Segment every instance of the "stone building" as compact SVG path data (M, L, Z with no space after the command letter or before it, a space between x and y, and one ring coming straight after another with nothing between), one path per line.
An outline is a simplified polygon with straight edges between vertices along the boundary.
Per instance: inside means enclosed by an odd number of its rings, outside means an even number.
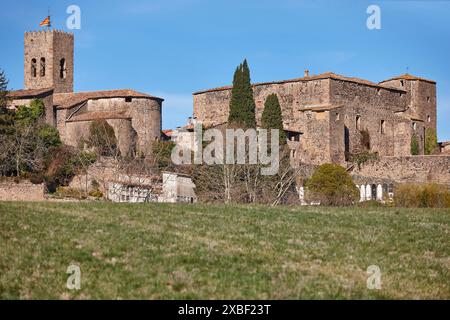
M31 100L39 98L44 102L46 122L57 128L64 143L73 146L77 146L81 140L87 138L91 122L95 120L105 120L113 127L118 143L118 148L123 156L135 151L145 154L149 152L151 143L161 136L161 111L163 99L158 97L128 89L85 92L73 92L74 72L74 38L73 34L57 30L46 30L35 32L26 32L24 39L24 89L10 92L10 108L16 108L21 105L28 105Z
M391 183L416 182L435 182L450 185L450 156L440 155L433 159L423 156L427 127L436 130L436 82L407 74L402 75L377 83L357 78L343 76L329 72L317 75L310 75L306 70L304 77L294 79L253 84L257 124L260 124L265 101L269 94L277 94L281 105L284 128L287 133L293 164L303 164L318 165L325 163L337 163L346 167L353 175L358 186L363 183L365 199L379 199L384 189L387 194ZM226 86L197 92L193 94L194 108L194 117L207 127L219 125L227 121L232 87ZM358 154L364 149L361 140L362 132L368 132L370 140L370 152L378 155L379 161L358 168L351 163L349 158L351 154ZM411 141L414 135L418 141L421 157L411 157ZM375 190L368 192L367 185L374 185ZM446 147L440 144L443 151Z

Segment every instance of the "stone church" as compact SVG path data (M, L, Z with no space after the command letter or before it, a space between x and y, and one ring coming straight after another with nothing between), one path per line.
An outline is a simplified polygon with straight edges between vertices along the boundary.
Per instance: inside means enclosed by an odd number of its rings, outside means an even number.
M34 32L26 32L24 38L24 89L10 92L10 108L15 108L21 105L27 105L31 100L39 98L44 102L46 122L57 128L64 143L68 145L77 146L82 138L87 138L91 121L103 119L107 121L114 129L118 143L118 148L123 156L135 150L145 155L149 152L151 143L160 138L161 130L161 111L163 99L158 97L128 89L84 92L73 92L74 76L74 34L56 30L45 30Z

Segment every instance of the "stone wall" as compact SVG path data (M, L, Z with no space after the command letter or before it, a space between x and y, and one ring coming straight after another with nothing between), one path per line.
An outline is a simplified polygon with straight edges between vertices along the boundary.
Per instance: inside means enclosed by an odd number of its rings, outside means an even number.
M86 137L86 129L89 125L90 121L83 121L69 122L65 123L65 119L75 112L74 116L79 115L85 112L113 112L122 113L120 119L107 119L108 123L114 128L122 153L133 148L132 144L135 144L136 149L144 154L150 154L152 143L156 140L160 138L162 121L161 114L161 101L156 99L136 98L132 98L131 102L126 102L125 98L105 98L103 99L89 99L86 105L78 110L77 107L67 110L62 109L58 110L58 130L60 130L64 142L70 145L76 146L81 134ZM128 120L131 119L131 124Z
M299 118L298 111L305 106L317 104L325 104L329 102L329 79L319 79L321 80L301 81L295 81L279 83L270 83L258 84L253 86L254 98L256 106L256 116L257 122L259 125L267 96L275 92L278 96L282 111L284 126L289 128L298 125ZM194 116L206 125L215 125L227 122L229 111L229 105L231 94L231 88L200 92L193 95L194 103Z
M359 169L356 165L351 174L358 176L359 181L363 181L364 178L370 178L371 181L389 181L397 183L436 183L450 186L450 155L431 155L427 156L388 157L382 157L377 161L370 162L363 164Z
M27 181L23 181L16 183L13 181L4 181L0 183L0 201L45 201L44 194L45 188L44 184L33 184Z
M383 88L363 85L351 82L335 80L331 80L331 103L337 105L343 105L345 109L342 113L345 119L346 141L346 151L353 153L357 153L361 151L361 145L360 141L361 137L360 130L367 130L370 136L371 152L377 152L380 156L410 155L409 149L410 139L408 134L410 131L410 125L403 126L403 122L411 122L394 113L405 109L408 103L408 100L405 92ZM401 122L402 134L396 139L397 128ZM408 145L407 150L402 146ZM399 145L394 142L397 140L400 144Z
M125 156L130 154L134 150L135 142L135 135L136 135L131 123L131 119L109 119L105 121L114 129L115 136L117 141L117 146L120 154ZM67 122L65 128L64 143L73 146L79 146L80 141L82 140L86 141L89 137L90 131L90 127L93 121L78 121L76 122Z

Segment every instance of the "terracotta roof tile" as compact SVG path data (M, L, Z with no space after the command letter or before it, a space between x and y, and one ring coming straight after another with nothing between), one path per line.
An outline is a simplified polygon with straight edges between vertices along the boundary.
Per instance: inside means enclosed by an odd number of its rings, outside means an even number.
M163 99L158 97L153 96L128 89L122 90L116 90L96 91L88 92L66 93L58 93L54 94L54 105L61 109L67 109L82 103L88 100L94 99L109 98L124 98L128 97L135 98L146 98L159 100L163 101Z
M391 78L380 82L380 84L381 84L388 81L397 80L403 80L401 79L408 80L413 80L423 81L431 83L436 84L436 81L432 80L430 80L412 75L408 74L403 74L396 77Z
M128 115L127 115L125 111L122 111L118 112L89 112L81 113L78 115L74 116L66 121L67 122L73 122L88 121L106 119L130 119L132 118Z
M44 88L42 89L24 89L12 91L8 92L8 97L13 98L31 98L36 97L42 95L46 93L51 93L53 92L53 88Z
M267 82L254 83L252 86L255 87L263 85L278 84L290 83L295 82L301 82L317 80L330 79L338 80L356 83L362 84L368 86L383 88L391 90L406 92L400 89L382 85L366 80L358 78L352 77L348 77L337 74L331 72L327 72L322 74L305 77L297 78L286 80ZM232 89L232 86L222 86L224 87L213 88L192 93L195 95L209 92L229 90Z

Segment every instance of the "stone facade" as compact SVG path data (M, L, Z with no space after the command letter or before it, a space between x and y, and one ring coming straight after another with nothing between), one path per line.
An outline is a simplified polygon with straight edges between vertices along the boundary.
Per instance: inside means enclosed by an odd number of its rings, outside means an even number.
M299 147L296 151L297 161L318 164L326 162L344 163L346 154L357 153L361 150L360 135L361 130L366 130L370 133L371 151L383 156L410 156L410 144L413 134L418 137L421 153L424 153L425 127L436 129L436 82L409 75L405 75L379 83L374 83L366 80L346 77L330 73L325 74L275 82L253 84L257 123L260 123L265 100L269 94L276 93L280 102L285 130L301 133ZM206 125L216 125L226 122L228 117L231 87L222 87L194 93L194 116Z
M424 156L425 137L427 127L436 130L436 82L406 74L378 83L356 78L352 78L330 73L310 76L306 72L305 77L289 80L253 84L254 99L256 104L256 119L259 126L265 100L269 94L276 93L281 106L284 128L288 134L299 133L299 142L288 141L291 150L291 163L298 166L310 165L315 166L325 163L337 163L347 167L361 191L361 200L378 199L387 195L392 196L392 186L398 183L423 183L432 182L450 185L450 165L448 156ZM232 87L221 87L193 93L194 117L208 127L221 125L227 122ZM361 131L368 131L370 138L370 152L377 154L380 160L368 163L357 169L350 161L349 155L359 153L365 149L361 144ZM411 156L411 141L414 135L418 139L420 156ZM440 149L443 154L449 149L447 143L440 143Z
M435 183L450 186L450 155L430 155L428 156L385 157L380 157L379 161L367 162L359 167L355 166L351 173L356 176L359 182L366 181L374 182L391 181L398 183Z
M114 129L121 154L126 155L137 152L146 156L150 153L152 142L161 138L161 116L163 99L129 89L73 93L74 59L74 34L56 30L46 30L37 32L26 32L24 39L24 81L25 89L14 91L9 94L11 100L9 104L10 108L16 108L21 105L28 105L34 99L43 99L46 112L46 122L57 127L63 143L74 146L78 146L81 138L86 139L89 133L89 125L96 120L106 120Z
M11 181L2 181L0 184L0 201L42 201L46 200L44 196L45 187L44 184L33 184L27 181L22 181L18 183Z
M25 89L34 89L53 88L55 93L66 92L73 92L74 44L74 38L73 34L57 30L45 30L36 32L26 32L24 40L24 79Z

